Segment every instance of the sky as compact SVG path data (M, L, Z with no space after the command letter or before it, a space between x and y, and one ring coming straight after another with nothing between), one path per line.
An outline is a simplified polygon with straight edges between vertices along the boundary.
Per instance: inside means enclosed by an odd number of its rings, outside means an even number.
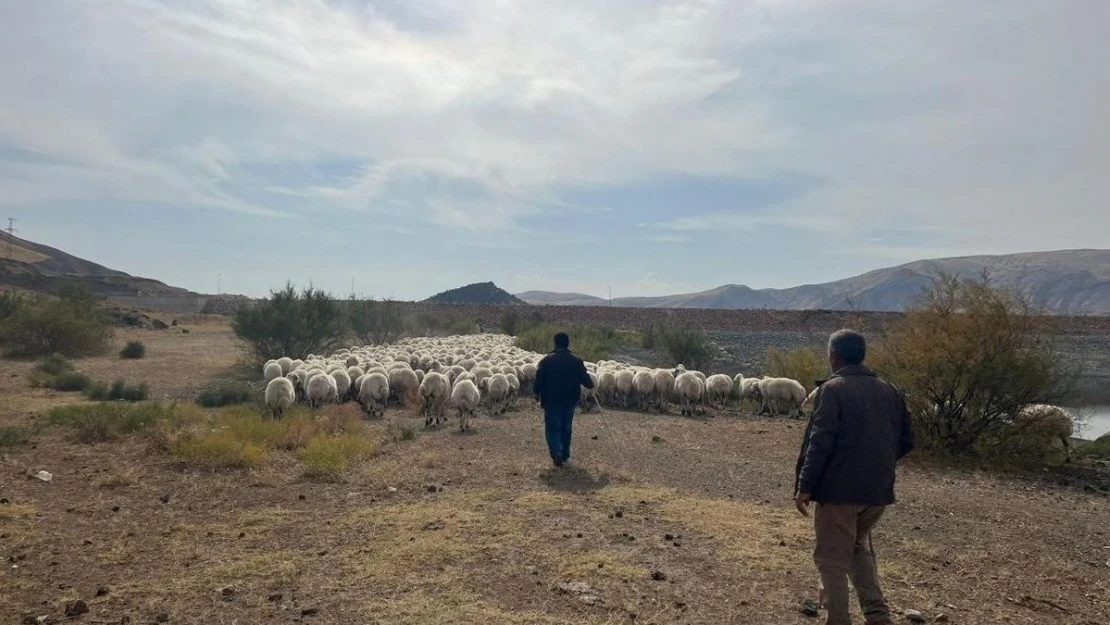
M18 235L121 270L198 291L261 295L288 282L374 297L419 298L470 282L492 280L509 291L544 290L623 296L692 292L732 282L762 288L822 282L928 257L1094 247L1110 244L1110 63L1110 1L1093 0L736 0L669 2L650 0L384 0L0 0L0 217L15 216Z

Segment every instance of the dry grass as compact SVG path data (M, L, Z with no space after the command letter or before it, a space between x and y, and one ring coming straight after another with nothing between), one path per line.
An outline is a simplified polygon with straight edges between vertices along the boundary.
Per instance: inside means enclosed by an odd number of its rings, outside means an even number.
M8 503L0 506L0 520L9 521L34 517L36 509L33 505Z

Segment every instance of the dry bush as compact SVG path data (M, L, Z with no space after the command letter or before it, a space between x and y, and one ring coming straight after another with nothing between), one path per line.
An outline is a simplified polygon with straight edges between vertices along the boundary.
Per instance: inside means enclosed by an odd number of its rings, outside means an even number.
M1050 320L1035 313L1026 299L993 287L986 276L979 280L964 280L941 275L910 312L886 331L884 339L869 355L868 364L905 391L914 419L919 448L964 456L979 453L998 454L1009 438L1005 433L1023 407L1032 404L1059 404L1066 399L1073 387L1077 373L1066 365L1050 334Z
M793 379L802 384L808 392L813 390L816 386L816 380L828 378L828 360L819 351L811 348L800 348L787 351L772 347L766 352L764 360L764 374L767 376Z
M239 438L234 432L227 430L217 430L198 435L187 435L179 437L170 444L170 453L179 460L192 465L211 468L248 468L256 465L266 458L266 451L261 445Z
M171 419L176 406L172 404L152 403L137 404L117 403L99 403L93 404L62 406L53 409L46 415L47 424L70 428L78 442L91 443L113 440L134 433L148 429L159 421Z
M353 461L371 456L377 450L374 442L359 434L346 433L334 436L322 434L313 437L308 444L297 452L297 457L305 464L308 474L318 476L334 476L340 474Z

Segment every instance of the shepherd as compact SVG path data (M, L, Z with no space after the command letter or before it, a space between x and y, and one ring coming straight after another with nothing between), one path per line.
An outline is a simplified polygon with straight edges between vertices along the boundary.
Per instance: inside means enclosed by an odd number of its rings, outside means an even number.
M563 467L570 457L574 410L580 399L582 387L593 389L593 383L582 360L569 350L570 338L565 332L559 332L552 337L555 349L544 357L538 365L534 385L534 393L544 411L546 441L552 461L557 468Z
M894 503L895 464L913 448L913 431L905 401L900 391L863 365L867 347L863 335L853 330L841 330L831 335L827 350L832 377L819 386L815 399L815 407L807 427L797 465L795 488L796 507L801 514L809 516L809 503L815 502L814 520L816 543L814 558L819 575L819 599L827 611L826 625L850 625L848 577L852 580L867 625L891 625L890 610L881 590L875 556L871 546L871 534L888 506Z

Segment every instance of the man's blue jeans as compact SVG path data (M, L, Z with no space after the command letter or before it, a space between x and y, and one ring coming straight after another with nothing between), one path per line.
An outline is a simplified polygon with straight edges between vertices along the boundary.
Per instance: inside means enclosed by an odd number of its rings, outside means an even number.
M547 403L544 408L545 416L545 428L546 438L552 460L555 464L563 464L570 456L572 429L572 424L576 402L567 402L565 403Z

